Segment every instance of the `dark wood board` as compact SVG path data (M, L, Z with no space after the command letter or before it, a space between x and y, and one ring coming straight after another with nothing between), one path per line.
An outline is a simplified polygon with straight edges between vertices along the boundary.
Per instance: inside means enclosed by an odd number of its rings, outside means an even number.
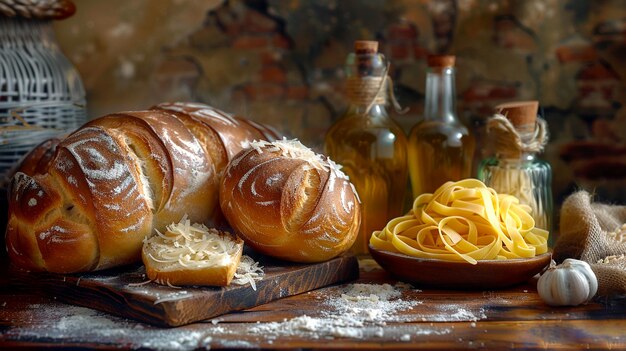
M188 287L174 288L153 283L135 285L147 281L144 266L73 275L27 272L11 269L11 282L14 286L30 291L38 290L68 303L79 305L160 326L178 326L257 306L285 297L299 294L333 284L358 279L359 271L357 259L351 255L344 255L325 262L313 264L297 264L265 258L259 260L265 271L264 279L256 282L256 292L249 285L241 286L232 284L227 287Z

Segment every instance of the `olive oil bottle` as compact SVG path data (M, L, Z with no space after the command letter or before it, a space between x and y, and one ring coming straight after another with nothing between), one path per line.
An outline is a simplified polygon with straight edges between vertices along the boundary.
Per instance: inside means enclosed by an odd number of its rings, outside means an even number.
M350 105L347 111L328 131L325 138L325 152L333 160L343 166L343 171L349 176L357 191L361 201L362 211L362 221L358 237L353 247L353 252L358 255L368 254L368 242L373 231L382 229L390 219L401 215L407 182L408 172L406 160L407 156L407 141L402 129L387 115L386 106L389 86L387 74L388 65L383 55L378 53L378 43L374 41L356 41L355 52L349 55L347 61L347 78L346 87Z
M454 70L455 56L429 56L428 61L429 69L427 73L425 97L425 109L423 118L413 127L409 136L408 159L413 197L416 197L423 193L432 193L445 182L463 179L471 176L474 147L474 140L465 126L461 123L456 114L455 74Z

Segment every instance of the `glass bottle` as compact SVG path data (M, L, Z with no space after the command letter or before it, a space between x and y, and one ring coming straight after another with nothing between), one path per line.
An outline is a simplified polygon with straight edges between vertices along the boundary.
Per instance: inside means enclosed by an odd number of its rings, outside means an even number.
M530 206L536 227L550 231L552 227L553 202L551 189L552 175L550 164L543 160L537 158L536 152L526 150L508 135L489 127L489 138L495 142L494 148L496 154L481 161L478 171L478 177L487 185L493 188L499 193L506 193L516 196L522 204ZM496 107L496 111L507 118L519 136L522 145L528 145L536 139L538 134L537 119L538 102L534 101L503 104Z
M388 66L384 56L377 52L378 45L377 41L356 41L355 52L349 55L347 61L347 93L350 103L347 112L331 126L325 137L325 153L333 160L343 166L343 171L349 176L357 191L361 201L362 219L359 234L352 250L357 255L368 254L368 242L373 231L382 229L390 219L401 215L407 180L406 150L407 146L406 138L400 127L388 116L385 105L387 100L387 81L386 76Z
M466 127L459 120L456 113L455 74L454 70L455 56L429 56L428 61L429 71L427 72L425 98L424 118L413 127L409 136L408 160L413 197L416 197L423 193L432 193L445 182L460 180L471 176L472 163L474 148L474 140Z

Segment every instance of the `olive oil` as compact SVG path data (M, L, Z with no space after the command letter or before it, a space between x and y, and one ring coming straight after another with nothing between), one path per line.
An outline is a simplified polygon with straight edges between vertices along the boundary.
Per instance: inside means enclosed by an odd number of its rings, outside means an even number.
M388 115L385 108L385 87L379 89L372 81L385 85L386 65L384 57L371 48L372 42L357 42L355 46L356 52L348 57L348 80L352 79L352 86L349 82L348 96L352 102L346 113L329 130L325 138L325 152L334 161L342 165L342 170L349 176L357 191L361 202L362 221L358 237L353 247L353 252L357 254L368 254L368 242L373 231L382 229L390 219L401 215L408 174L406 159L407 155L407 140L401 129Z
M429 60L429 70L427 74L424 118L413 127L409 136L408 145L408 160L413 198L425 193L432 193L443 184L448 181L457 181L471 176L474 147L474 140L467 129L458 119L456 115L454 71L454 56L431 56Z

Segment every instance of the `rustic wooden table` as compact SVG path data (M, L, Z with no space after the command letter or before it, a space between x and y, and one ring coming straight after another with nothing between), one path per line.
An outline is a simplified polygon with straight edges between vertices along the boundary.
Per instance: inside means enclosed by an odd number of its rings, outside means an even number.
M333 307L327 304L328 299L341 293L348 285L329 287L283 299L238 313L227 314L217 319L176 328L163 329L110 315L82 307L67 305L33 291L18 291L6 281L6 272L2 271L4 278L0 278L0 349L53 347L60 348L127 348L183 350L201 348L304 348L311 349L332 348L455 349L475 348L496 349L626 349L626 298L603 299L577 308L552 308L545 305L538 296L533 283L501 291L445 291L406 289L402 291L401 301L409 302L410 307L373 317L376 322L354 323L341 327L337 322L345 319L332 320ZM385 272L379 269L362 269L358 283L396 283ZM353 313L344 309L337 313Z

